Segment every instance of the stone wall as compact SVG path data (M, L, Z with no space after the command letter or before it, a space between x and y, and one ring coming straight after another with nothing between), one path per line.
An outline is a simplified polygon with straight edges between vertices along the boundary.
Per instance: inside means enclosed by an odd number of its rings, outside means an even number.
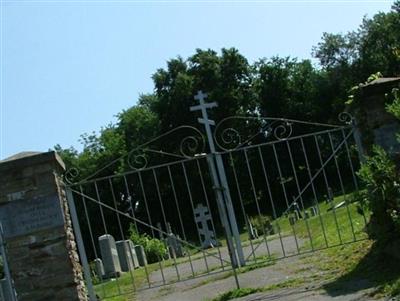
M385 149L389 153L396 155L400 153L400 145L396 138L396 133L400 132L400 123L394 116L386 111L386 105L390 99L388 96L394 88L400 88L400 78L382 78L361 86L360 92L357 96L358 99L356 111L356 117L360 130L364 147L369 154L373 144L378 145Z
M46 153L25 153L0 161L0 219L3 225L8 251L9 265L19 300L23 301L48 300L87 300L83 277L78 255L63 185L59 177L65 169L64 164L55 152Z

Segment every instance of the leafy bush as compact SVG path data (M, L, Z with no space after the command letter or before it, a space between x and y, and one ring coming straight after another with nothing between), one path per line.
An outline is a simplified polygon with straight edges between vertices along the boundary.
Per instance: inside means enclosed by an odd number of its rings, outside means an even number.
M96 266L95 261L91 261L89 264L91 272L92 283L95 285L101 283L101 275L97 275Z
M160 239L150 237L148 234L140 234L136 231L135 226L131 224L129 229L130 237L134 244L143 246L146 254L148 263L152 263L157 262L163 257L167 254L167 249L164 243Z
M362 166L358 174L367 186L369 195L367 201L368 206L372 213L370 227L370 234L378 239L380 234L386 236L394 231L400 234L400 187L398 182L399 180L399 173L394 162L384 150L380 147L374 145L373 150L373 155L367 158L366 162Z
M372 212L371 220L369 229L372 236L378 239L392 237L393 235L400 237L400 183L399 185L400 175L399 160L394 157L390 157L381 147L373 146L372 156L368 157L365 163L363 163L358 174L365 183L368 189L367 205ZM393 102L387 106L387 111L391 113L395 116L400 119L400 97L398 89L394 89L392 95L394 98Z

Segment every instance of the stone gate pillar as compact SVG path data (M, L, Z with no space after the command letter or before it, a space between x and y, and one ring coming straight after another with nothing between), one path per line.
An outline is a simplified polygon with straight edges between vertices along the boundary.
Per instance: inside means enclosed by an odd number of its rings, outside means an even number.
M359 95L356 96L359 100L356 110L356 117L361 133L362 141L367 152L371 151L372 145L379 145L387 152L390 154L400 156L400 145L397 140L396 135L400 130L400 123L394 116L386 111L387 99L386 95L391 93L394 88L400 89L400 77L396 77L394 78L380 78L366 84L360 85Z
M87 300L85 287L69 213L64 189L59 177L65 169L64 163L55 152L38 153L26 152L18 154L0 162L0 220L3 225L8 251L9 264L19 301L53 300L62 301Z

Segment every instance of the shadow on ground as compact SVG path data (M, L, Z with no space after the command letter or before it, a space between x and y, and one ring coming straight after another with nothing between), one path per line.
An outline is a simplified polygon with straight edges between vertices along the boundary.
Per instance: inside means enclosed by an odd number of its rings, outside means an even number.
M400 257L400 240L395 243L386 244L384 248L382 244L374 243L371 247L370 251L349 271L333 281L323 285L323 287L329 295L334 297L354 293L363 290L373 288L378 288L378 292L383 289L386 285L391 285L396 282L400 283Z

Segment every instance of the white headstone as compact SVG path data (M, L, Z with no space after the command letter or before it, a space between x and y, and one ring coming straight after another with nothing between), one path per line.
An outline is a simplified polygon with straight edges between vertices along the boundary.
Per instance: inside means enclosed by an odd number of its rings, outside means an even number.
M196 226L197 226L200 236L201 242L201 246L204 248L208 248L213 247L217 245L217 242L215 237L215 233L210 229L209 228L208 221L211 221L211 216L209 212L209 209L201 204L198 204L196 208L194 210Z
M97 276L100 280L104 278L105 274L104 267L101 259L100 258L96 258L94 261L95 267L95 272Z
M172 234L173 233L172 230L171 224L168 222L167 221L166 228L168 234Z
M318 208L313 206L314 207L310 207L310 210L311 216L316 216L318 213Z
M328 202L332 202L334 198L333 192L331 187L328 187Z
M115 242L114 237L108 234L104 234L98 238L100 247L100 250L103 262L105 275L107 277L117 277L121 274L121 269Z
M247 215L247 222L249 229L248 228L249 233L249 237L252 241L252 239L257 239L258 237L258 232L256 228L255 229L251 222L250 218Z
M175 234L171 233L170 233L167 238L166 241L168 246L169 252L171 257L183 257L185 252L184 251L180 239L179 241L179 236L175 236Z
M135 266L133 257L131 256L133 255L129 244L130 240L122 240L116 242L116 245L119 259L121 268L122 271L127 272L131 270L134 270Z
M136 245L135 248L135 250L137 257L139 265L140 266L145 266L147 265L147 261L146 254L145 254L143 246L139 245Z
M134 244L133 243L131 240L127 240L129 248L129 250L131 254L131 259L132 257L134 267L137 268L139 267L138 257L137 256Z
M164 238L163 232L161 232L162 230L161 223L159 222L156 224L157 228L161 231L158 231L159 237L161 240Z

